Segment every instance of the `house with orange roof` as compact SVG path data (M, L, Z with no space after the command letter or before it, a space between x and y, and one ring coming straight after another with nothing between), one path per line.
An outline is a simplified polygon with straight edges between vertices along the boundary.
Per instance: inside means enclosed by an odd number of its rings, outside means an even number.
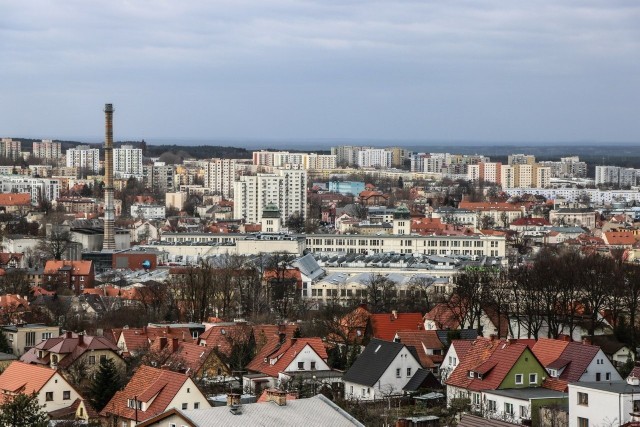
M210 406L205 396L195 383L188 375L142 365L138 369L123 390L117 392L101 412L101 416L109 420L120 427L133 427L170 409L188 410L209 408Z
M31 197L30 193L4 193L0 195L0 212L11 214L16 213L24 213L31 208Z
M365 206L377 206L386 205L388 201L389 196L385 194L380 191L372 190L366 190L359 193L358 199L359 203Z
M126 327L119 329L115 329L111 331L112 340L118 348L125 354L135 354L137 351L150 349L158 339L163 338L166 340L171 340L175 339L181 342L186 342L190 343L194 342L190 329L187 327L179 327L168 325L158 327L146 326L139 328L134 328Z
M332 372L327 363L328 357L325 345L321 338L315 337L311 338L289 338L282 341L278 339L272 339L263 346L246 368L251 373L243 377L243 387L257 394L266 387L274 387L278 382L285 383L291 381L296 377L302 380L313 380L313 376L317 377ZM339 377L339 373L333 375Z
M0 318L3 324L11 324L22 323L22 320L25 314L30 311L29 303L25 296L22 296L14 294L7 294L5 295L0 295Z
M43 274L45 287L49 290L53 290L60 286L73 290L77 295L81 293L84 288L94 288L95 277L93 261L89 260L48 260L45 265Z
M45 367L37 366L17 361L13 361L0 375L0 403L6 403L11 397L21 393L26 394L36 393L38 400L38 404L48 413L69 407L77 400L82 398L80 395L59 371Z
M14 253L2 252L0 255L0 268L4 269L13 268L25 268L26 264L25 262L25 258L23 253Z
M125 369L125 363L121 356L118 348L106 338L81 334L76 334L68 331L63 335L43 340L22 355L20 361L25 363L42 366L46 368L67 370L75 366L84 366L89 376L96 370L103 359L111 359L119 369Z
M201 375L210 378L224 376L231 376L234 370L241 370L253 354L256 346L256 340L253 327L243 322L229 323L231 322L221 322L210 327L198 338L198 345L214 352L213 354L201 368Z
M618 230L614 231L610 231L602 233L602 237L604 244L611 247L622 248L631 248L637 243L639 236L634 231L630 230Z
M390 313L385 313L371 314L369 317L369 323L370 335L375 338L387 341L392 341L394 338L397 331L402 330L420 330L424 327L421 313L399 313L395 310Z
M491 390L516 389L531 387L540 387L547 375L545 369L527 344L519 343L513 340L503 340L492 338L478 338L471 343L457 365L446 380L448 405L453 399L462 397L471 399L472 409L479 411L483 410L482 392Z

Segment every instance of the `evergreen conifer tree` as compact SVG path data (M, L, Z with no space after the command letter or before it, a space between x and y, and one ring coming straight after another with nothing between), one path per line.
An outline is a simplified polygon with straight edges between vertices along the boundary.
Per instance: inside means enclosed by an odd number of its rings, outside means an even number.
M90 400L92 404L97 411L101 411L107 404L118 390L120 390L121 384L121 376L113 360L109 358L101 360L100 365L89 387Z

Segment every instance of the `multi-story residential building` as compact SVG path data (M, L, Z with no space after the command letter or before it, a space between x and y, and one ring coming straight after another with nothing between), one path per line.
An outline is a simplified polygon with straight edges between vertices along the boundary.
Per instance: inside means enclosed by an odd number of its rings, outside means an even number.
M358 153L363 150L370 149L373 147L351 146L339 146L335 147L331 147L331 154L336 156L336 160L339 165L343 165L350 166L358 164Z
M555 161L546 161L538 162L540 166L550 167L551 175L552 178L584 178L587 174L587 163L580 161L578 156L572 156L561 158L559 162Z
M82 145L75 148L66 150L66 166L69 167L80 168L89 170L94 173L98 173L100 168L100 150L96 148L92 148L87 145Z
M335 169L337 166L337 156L330 154L318 154L312 153L308 155L308 160L307 169L312 170L316 170Z
M635 186L637 183L638 173L638 169L616 167L614 166L596 166L595 175L595 185L614 185L624 187Z
M405 148L399 147L391 147L386 149L392 153L392 167L402 167L406 158L408 158L408 152Z
M369 149L358 152L358 157L357 162L358 166L363 167L376 167L387 168L391 167L392 157L392 153L384 149Z
M133 177L137 179L142 179L143 173L142 159L143 159L142 149L133 148L133 145L123 145L119 148L115 148L113 151L113 161L114 173L116 178L126 178Z
M587 208L560 208L549 211L549 221L554 224L585 227L590 229L595 227L597 214L594 210Z
M130 208L130 213L133 218L154 219L166 219L166 207L161 205L139 204L133 204Z
M15 175L9 175L5 176L0 176L0 192L5 193L29 193L31 196L31 203L35 205L39 204L42 200L51 201L57 199L60 195L60 185L59 180L46 178L32 178Z
M531 155L519 154L513 154L508 156L508 165L533 165L535 162L535 156Z
M212 193L216 193L221 195L226 198L233 198L234 184L236 176L236 165L237 161L233 159L212 159L205 164L204 187L210 189ZM259 154L263 152L258 152Z
M153 165L147 165L143 166L144 178L144 185L148 188L157 193L161 194L175 191L176 187L176 171L174 165L166 165L162 162L157 162Z
M59 287L73 290L78 295L84 288L93 288L95 277L93 261L84 261L48 260L45 265L43 274L45 283L47 287L53 289Z
M33 157L38 158L50 160L58 160L61 156L61 143L43 139L41 142L33 142Z
M550 186L551 168L535 164L532 169L533 169L532 180L532 185L538 188L546 188Z
M0 156L2 156L14 160L16 160L22 156L21 147L21 141L15 140L11 138L2 138L0 141Z
M262 213L267 205L273 204L279 208L283 222L292 215L297 214L305 217L307 201L306 184L306 170L277 170L274 174L264 174L260 173L254 176L243 176L234 183L234 217L238 219L242 218L248 223L257 223L261 221Z
M482 181L499 184L501 183L502 173L502 164L499 162L482 162L480 163L467 165L467 179L471 181Z

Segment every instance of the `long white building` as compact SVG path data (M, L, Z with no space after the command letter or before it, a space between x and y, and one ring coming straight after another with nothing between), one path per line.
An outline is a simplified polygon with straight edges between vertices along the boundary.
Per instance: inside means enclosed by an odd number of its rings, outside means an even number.
M640 201L640 192L637 190L607 190L589 189L567 188L508 188L503 190L507 194L511 196L522 196L526 194L540 195L548 199L554 199L562 198L569 202L576 201L584 196L588 197L592 203L601 204L609 204L618 201Z
M100 150L92 148L87 145L82 145L75 148L71 148L66 151L66 167L84 168L90 170L94 173L98 173L100 166Z
M283 222L290 216L294 214L306 216L306 206L307 202L306 185L307 176L305 170L278 170L274 173L268 174L260 173L254 176L243 176L234 183L234 218L243 219L248 223L257 223L261 221L264 208L269 204L274 204L279 208Z
M31 196L31 204L36 205L42 201L53 201L60 197L60 184L57 179L39 178L34 178L15 175L9 175L7 176L0 176L0 192L5 193L29 193Z
M392 164L392 152L384 149L366 149L358 152L357 157L357 163L359 167L373 167L390 168Z

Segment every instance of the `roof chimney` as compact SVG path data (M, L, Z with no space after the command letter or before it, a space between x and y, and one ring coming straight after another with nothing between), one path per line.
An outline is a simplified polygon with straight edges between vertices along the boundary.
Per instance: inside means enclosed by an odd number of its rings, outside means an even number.
M167 346L167 337L162 336L164 337L159 337L159 349L162 350Z
M83 345L84 343L84 333L79 333L78 336L78 345Z
M267 402L273 401L274 402L279 406L286 406L286 399L287 393L284 391L276 389L268 389L267 392Z
M240 394L236 393L228 393L227 396L227 406L241 405L241 398Z
M179 344L179 339L177 338L172 338L172 346L171 350L172 352L176 352L178 350Z
M73 332L71 331L66 331L66 338L72 338L73 334Z

